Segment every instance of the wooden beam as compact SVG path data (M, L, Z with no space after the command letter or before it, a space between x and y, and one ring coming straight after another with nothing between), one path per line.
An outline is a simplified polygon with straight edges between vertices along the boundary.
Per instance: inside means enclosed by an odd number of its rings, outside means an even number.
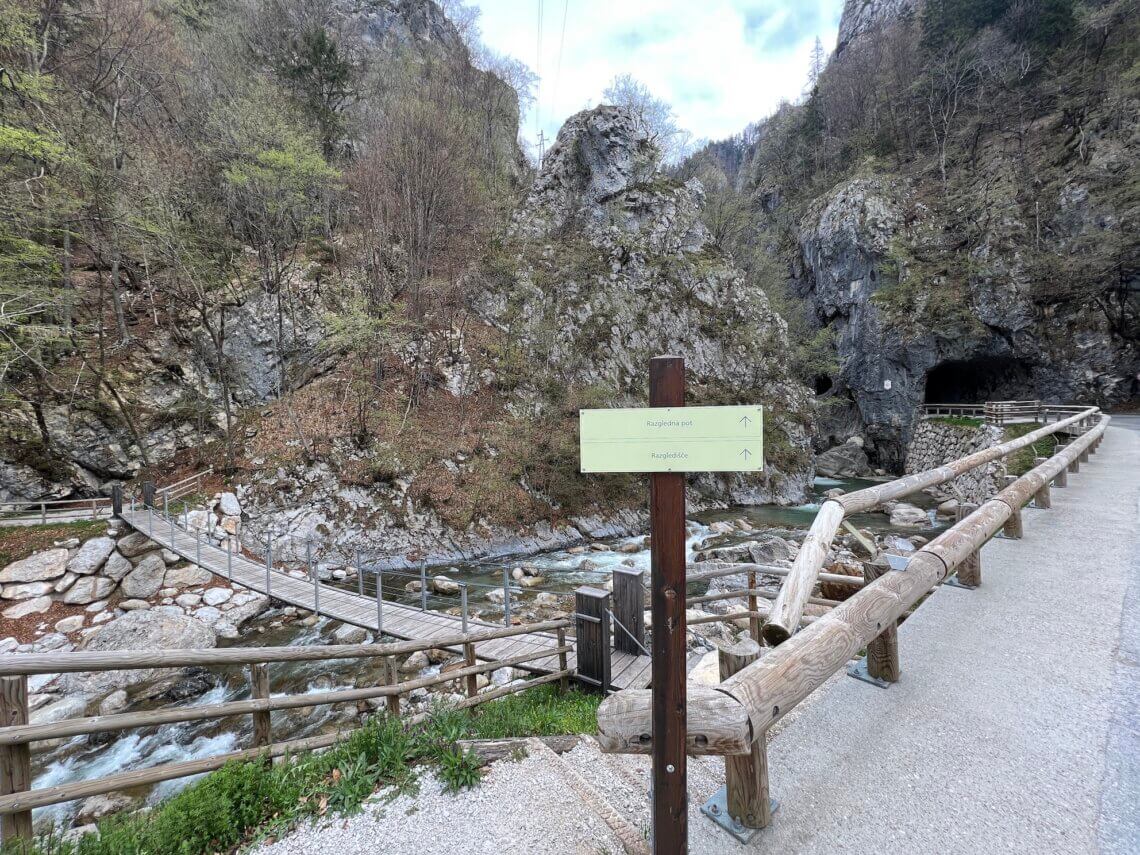
M977 587L981 585L982 579L982 572L981 553L980 548L972 551L961 561L957 568L956 574L958 582L965 586ZM959 523L978 509L977 504L963 503L958 506L956 519Z
M1059 422L1044 426L1021 437L977 452L945 465L844 495L824 503L817 515L775 603L763 631L765 639L773 646L788 639L801 623L804 607L814 587L829 547L845 515L869 511L888 500L897 499L950 480L987 463L1005 456L1099 412L1094 406Z
M771 824L772 815L769 788L766 743L766 734L761 734L752 742L749 754L725 755L725 769L727 804L730 817L747 828L764 828ZM748 639L731 646L720 648L718 660L721 681L728 679L760 657L761 650L758 642Z
M738 701L713 687L690 683L687 687L688 708L686 750L689 755L714 755L747 754L753 741L747 713ZM601 703L597 713L598 729L597 740L604 753L651 754L653 742L652 719L652 691L645 689L631 689L614 694Z
M478 759L480 765L486 765L504 759L515 759L527 756L527 743L536 737L524 737L522 738L490 739L461 739L456 742L456 746L462 753L472 755ZM558 754L562 754L576 747L582 741L579 734L537 737L545 746Z
M653 728L653 784L652 815L654 852L658 855L687 852L688 818L686 734L686 577L685 476L679 472L657 472L650 476L652 658ZM685 403L684 359L676 356L660 356L650 360L649 389L650 407L683 407Z
M466 642L480 642L550 631L570 626L570 620L555 620L465 634L447 635L432 639L383 644L201 649L150 651L113 651L105 652L77 651L65 653L25 654L7 654L0 659L0 676L14 676L23 674L64 673L238 664L309 661L401 655L434 648L457 647Z
M900 674L898 653L897 619L885 625L880 633L867 644L866 651L867 672L870 677L879 679L892 683L898 681ZM867 584L871 584L891 569L885 558L863 564L864 574Z
M251 697L257 700L267 700L271 697L269 676L267 666L263 664L252 664L250 668ZM271 729L271 713L267 710L252 713L253 727L253 734L252 747L263 747L272 744Z
M29 745L0 746L0 802L5 798L19 797L31 788L31 767ZM29 722L28 686L26 676L0 678L0 727L25 725ZM33 840L31 807L25 807L0 818L0 846L21 838L29 847Z

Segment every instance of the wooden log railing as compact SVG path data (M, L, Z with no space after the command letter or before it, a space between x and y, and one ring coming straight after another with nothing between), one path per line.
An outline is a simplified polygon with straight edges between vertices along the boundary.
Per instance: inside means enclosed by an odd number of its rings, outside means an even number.
M830 499L822 505L812 524L763 628L764 638L772 645L780 644L790 638L800 624L804 608L817 581L829 548L845 517L857 513L869 511L889 500L899 499L927 488L950 481L968 472L1033 444L1044 437L1074 425L1086 426L1100 411L1094 407L1028 433L1021 437L979 451L945 465Z
M864 585L857 593L751 664L746 664L714 688L690 683L686 746L690 754L737 756L735 779L746 781L749 791L735 793L736 805L752 804L767 787L766 774L766 742L769 729L844 666L859 649L877 643L880 671L898 670L896 641L890 630L901 617L931 591L974 557L1032 498L1082 456L1093 452L1102 439L1110 417L1100 415L1096 425L969 513L913 555L902 570L871 568ZM652 696L648 690L626 690L607 699L598 709L599 742L603 751L614 753L647 753L652 745ZM766 818L758 816L757 827Z
M387 712L399 715L401 696L418 689L449 683L462 685L466 697L454 706L466 708L556 680L564 689L574 669L567 667L567 655L573 649L564 636L569 620L551 621L415 641L380 644L147 651L82 652L5 655L0 661L0 845L16 837L31 837L31 810L45 806L213 771L232 761L278 756L332 745L354 729L281 742L272 742L269 714L273 711L387 698ZM213 667L236 664L249 666L251 690L247 700L67 719L41 724L28 724L27 680L30 675L187 667ZM250 748L198 760L167 764L59 786L31 789L30 743L181 722L208 720L250 715L254 726ZM389 678L381 685L304 694L270 695L269 663L382 658ZM462 654L463 666L431 676L399 681L395 658L428 649L442 649ZM476 646L483 642L557 631L558 644L484 662L476 662ZM525 666L557 656L559 669L522 681L479 693L477 676L504 667Z

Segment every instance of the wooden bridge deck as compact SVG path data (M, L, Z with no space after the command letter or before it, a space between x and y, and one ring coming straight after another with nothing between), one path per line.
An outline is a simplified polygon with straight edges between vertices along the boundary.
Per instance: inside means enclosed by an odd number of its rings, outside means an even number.
M376 602L373 597L364 596L324 583L317 584L277 571L271 573L268 592L266 566L234 553L229 559L227 552L202 538L200 562L198 556L199 543L194 536L175 526L172 539L169 521L157 513L153 517L153 533L151 529L151 514L142 510L124 510L122 520L164 547L220 577L306 610L315 611L315 587L319 589L319 614L376 632L378 628ZM382 607L384 635L409 640L425 640L446 635L458 635L462 630L461 618L436 611L428 611L385 600ZM557 648L555 634L538 633L529 635L481 642L476 647L477 658L489 661ZM650 681L651 659L644 655L637 656L613 650L611 656L611 683L614 690L646 687ZM553 655L548 658L535 660L519 667L538 673L548 673L558 670L558 657ZM499 625L468 619L469 630L499 628ZM577 667L574 651L567 654L568 668Z

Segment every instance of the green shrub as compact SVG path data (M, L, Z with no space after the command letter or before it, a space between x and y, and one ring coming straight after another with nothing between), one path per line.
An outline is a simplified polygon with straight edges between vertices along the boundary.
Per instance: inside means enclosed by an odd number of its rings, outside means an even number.
M288 757L275 764L260 762L233 763L199 780L146 814L125 814L101 820L98 833L65 843L54 833L40 838L28 846L14 841L0 850L5 855L201 855L238 848L271 830L280 831L307 818L354 813L381 786L414 787L414 764L434 766L449 792L476 786L480 776L478 758L458 750L456 741L466 738L499 738L595 731L599 697L574 690L562 694L553 686L544 686L488 703L476 711L436 708L423 722L410 726L394 716L376 716L331 749Z

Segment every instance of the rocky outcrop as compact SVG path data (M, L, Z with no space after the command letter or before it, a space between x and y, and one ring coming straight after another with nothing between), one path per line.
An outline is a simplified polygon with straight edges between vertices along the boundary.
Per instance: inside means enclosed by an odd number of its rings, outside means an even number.
M914 11L918 5L918 0L845 0L839 26L836 49L837 56L855 40L871 30L889 23L903 15Z
M480 313L522 347L541 372L515 391L531 406L543 406L541 388L555 378L566 385L603 391L608 402L644 403L648 359L667 352L685 355L691 403L705 400L755 402L765 404L767 444L784 452L761 478L701 479L697 488L740 501L796 501L802 498L808 471L806 424L810 421L805 389L792 379L787 362L786 327L760 290L748 288L739 270L716 247L698 215L703 189L696 179L682 185L658 173L659 154L641 126L622 108L603 106L574 115L563 126L524 205L513 218L503 265L490 280L479 306Z
M849 441L842 445L834 447L817 456L815 466L817 475L833 478L847 478L864 477L872 474L868 459L861 443Z
M992 227L990 235L972 254L965 281L933 282L908 278L913 246L938 225L907 182L883 176L852 178L815 202L801 220L798 290L811 304L819 324L835 329L839 371L828 394L839 402L821 416L821 437L835 441L854 431L865 435L871 458L884 467L900 469L922 401L955 402L1034 398L1055 402L1114 401L1129 395L1129 378L1137 362L1136 348L1112 329L1099 305L1089 301L1037 303L1028 294L1025 263L1003 232L1019 228L1011 219ZM905 289L914 289L914 300L928 308L923 318L884 308ZM928 307L940 298L929 291L936 288L953 289L938 311Z

